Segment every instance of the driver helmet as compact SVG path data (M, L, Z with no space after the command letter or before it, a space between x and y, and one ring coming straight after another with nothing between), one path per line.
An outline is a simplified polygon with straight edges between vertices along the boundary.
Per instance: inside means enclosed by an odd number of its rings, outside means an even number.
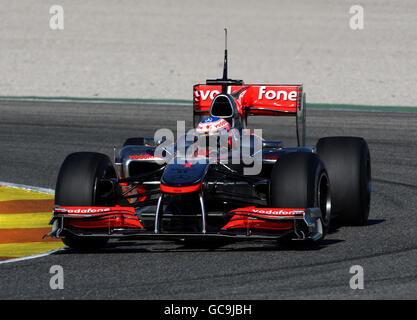
M210 136L213 135L218 135L229 132L231 128L230 124L225 119L217 117L207 117L199 123L196 129L196 133L200 135L202 135L201 134Z
M210 116L201 121L198 125L196 129L196 143L199 140L198 137L203 137L209 139L212 137L224 135L228 135L231 128L229 122L222 118ZM217 143L216 147L212 146L208 140L206 140L205 144L203 148L198 148L197 154L202 155L207 155L213 152L217 152ZM227 139L227 147L230 148L231 143L229 137Z

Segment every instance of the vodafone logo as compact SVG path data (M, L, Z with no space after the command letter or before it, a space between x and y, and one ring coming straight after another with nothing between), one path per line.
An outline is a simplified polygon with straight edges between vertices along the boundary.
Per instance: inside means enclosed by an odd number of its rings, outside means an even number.
M227 126L227 123L220 122L220 123L214 125L215 128L217 129L222 128Z
M284 90L277 90L279 91L273 90L266 90L267 86L261 86L259 89L258 99L277 100L288 101L288 100L292 101L296 101L297 97L297 91L294 90L289 92Z
M79 209L67 209L66 212L70 214L87 213L98 213L110 211L110 208L103 208L95 209L93 208L83 209L77 208Z
M207 100L207 98L214 99L214 97L220 93L218 90L212 90L214 91L208 90L206 92L202 91L200 91L200 93L202 100Z
M130 155L129 157L130 159L139 160L137 159L144 160L156 158L152 155L146 154L142 154L140 155Z
M297 213L292 210L275 210L271 209L267 210L257 209L253 209L252 212L255 213L262 214L279 215L293 215Z
M208 99L213 100L216 95L220 94L220 91L218 90L200 90L196 91L195 95L201 97L201 100L205 101ZM231 94L231 89L233 89L229 86L227 89L227 93L230 94Z

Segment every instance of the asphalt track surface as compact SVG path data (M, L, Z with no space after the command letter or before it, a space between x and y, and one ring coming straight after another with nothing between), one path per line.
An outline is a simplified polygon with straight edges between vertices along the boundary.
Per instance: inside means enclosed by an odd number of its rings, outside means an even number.
M309 110L307 114L308 145L313 146L319 137L333 135L352 135L365 137L371 150L373 180L370 219L367 226L340 228L331 232L322 246L312 251L302 246L284 247L268 242L249 242L229 245L219 248L189 248L179 244L156 241L130 242L111 242L103 252L79 254L70 250L36 259L0 265L0 299L317 299L382 299L386 298L417 299L417 203L417 128L416 113L398 113L357 111ZM112 145L122 145L124 138L138 136L153 136L155 129L163 127L175 129L176 120L186 120L187 126L191 126L191 106L143 104L92 104L68 102L34 102L0 101L0 180L42 187L53 188L60 164L68 153L85 150L102 152L112 155ZM251 126L264 129L264 137L282 140L288 145L295 144L293 119L258 118L250 121ZM51 290L49 269L52 265L61 265L64 270L64 290ZM354 264L364 267L364 290L352 290L348 284L352 276L349 271Z

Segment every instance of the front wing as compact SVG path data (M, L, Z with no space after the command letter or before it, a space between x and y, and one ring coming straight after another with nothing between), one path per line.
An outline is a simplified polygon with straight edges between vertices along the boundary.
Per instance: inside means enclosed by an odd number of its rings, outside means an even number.
M114 238L122 240L143 239L173 240L182 239L206 239L227 238L236 240L275 239L290 235L294 235L296 239L303 240L307 239L318 240L323 236L323 226L321 220L321 212L319 208L259 208L252 206L233 210L224 214L231 216L229 222L216 232L207 232L205 227L199 232L188 232L180 233L165 232L157 228L150 230L145 229L136 213L133 207L61 207L57 206L53 210L51 222L52 230L47 236L58 238L64 237L68 234L83 237L99 237ZM202 215L203 224L206 218Z

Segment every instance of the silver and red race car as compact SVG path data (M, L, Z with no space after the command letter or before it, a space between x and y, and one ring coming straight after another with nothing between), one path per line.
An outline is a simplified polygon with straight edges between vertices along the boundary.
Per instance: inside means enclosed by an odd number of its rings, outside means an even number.
M55 205L51 222L52 232L46 235L59 238L72 249L87 249L103 247L109 239L130 240L150 239L187 240L223 239L232 241L259 239L289 239L304 240L308 243L318 243L325 238L330 223L340 225L365 225L369 214L371 187L371 167L369 150L366 141L359 137L323 137L313 149L305 146L305 121L306 99L302 85L258 84L246 84L240 80L229 79L227 75L227 51L226 47L223 77L194 86L193 112L195 129L174 139L169 133L160 132L152 138L128 138L113 163L107 155L90 152L79 152L68 155L60 168L55 191ZM298 146L285 147L281 141L265 141L261 135L248 129L248 118L257 115L268 116L295 117Z

